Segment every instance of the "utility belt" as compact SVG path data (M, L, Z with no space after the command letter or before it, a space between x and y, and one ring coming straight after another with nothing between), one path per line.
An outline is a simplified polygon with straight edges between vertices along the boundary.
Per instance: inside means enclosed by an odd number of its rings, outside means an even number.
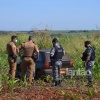
M62 61L62 59L51 59L51 65L55 64L56 61Z
M15 63L17 60L17 56L12 54L9 54L8 57L10 57L15 60L14 61Z
M38 59L34 58L34 56L22 56L22 60L24 58L28 58L26 57L31 58L35 61Z
M95 60L90 60L86 63L88 63L92 61L93 61ZM85 62L86 62L86 61L85 60Z
M22 58L29 57L33 58L31 57L33 56L22 56Z
M51 61L56 61L54 62L58 61L62 61L62 59L51 59Z

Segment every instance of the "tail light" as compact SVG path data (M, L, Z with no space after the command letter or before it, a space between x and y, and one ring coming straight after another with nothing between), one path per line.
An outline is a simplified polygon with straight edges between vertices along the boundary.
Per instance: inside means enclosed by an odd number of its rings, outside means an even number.
M45 62L44 68L45 67L47 69L51 68L50 67L50 62Z
M71 60L70 62L70 66L73 66L73 62Z

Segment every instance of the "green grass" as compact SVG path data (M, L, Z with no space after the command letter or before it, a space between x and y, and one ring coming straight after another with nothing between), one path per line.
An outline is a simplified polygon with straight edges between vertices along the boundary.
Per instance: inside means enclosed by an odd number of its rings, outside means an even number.
M93 69L93 73L94 79L95 81L99 81L100 83L100 35L98 36L97 37L98 33L97 31L97 34L92 32L92 33L90 32L85 34L83 33L78 32L78 34L70 34L66 33L68 34L63 33L65 34L62 34L58 35L60 34L52 35L52 36L47 32L38 32L38 31L34 34L30 34L34 36L34 40L37 45L38 45L39 49L49 49L47 50L51 49L52 45L52 38L56 37L59 41L59 42L64 48L67 54L70 56L74 63L74 65L76 69L80 68L84 68L83 66L83 62L81 61L81 57L83 52L85 49L84 45L84 41L88 40L92 42L91 43L96 49L96 54L95 65ZM15 33L11 34L0 34L0 75L1 73L0 82L0 91L2 88L2 84L3 82L1 81L8 80L5 77L6 74L8 73L9 67L7 59L6 46L7 43L9 42L12 35L15 34ZM17 46L21 44L22 42L26 42L28 39L29 34L23 33L19 33L21 34L16 34L18 37L18 43L16 44ZM66 83L72 86L74 85L74 86L78 84L77 82L73 82L73 80L69 79L70 80L66 79L68 80L65 79L65 82L68 82ZM80 84L84 84L84 82L86 78L83 76L81 81L82 83ZM51 82L53 80L49 80L50 78L50 77L46 77L46 80ZM42 83L42 81L40 80L38 80L38 83ZM76 98L76 95L73 95L73 98ZM67 94L63 95L66 96L66 95Z

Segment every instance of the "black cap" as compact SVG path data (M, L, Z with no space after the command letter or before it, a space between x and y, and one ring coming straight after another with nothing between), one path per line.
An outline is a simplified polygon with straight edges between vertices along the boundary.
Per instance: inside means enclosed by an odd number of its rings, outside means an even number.
M29 40L32 40L34 37L33 36L29 36Z
M92 43L90 41L87 41L83 42L87 45Z
M14 35L12 37L11 35L11 40L15 39L16 38L18 37Z
M57 43L58 42L57 38L54 38L52 41L52 42Z

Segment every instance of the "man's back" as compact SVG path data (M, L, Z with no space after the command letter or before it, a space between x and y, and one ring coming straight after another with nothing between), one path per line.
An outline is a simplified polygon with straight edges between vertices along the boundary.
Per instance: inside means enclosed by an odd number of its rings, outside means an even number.
M29 41L24 43L23 43L17 48L22 49L23 49L23 56L32 56L33 53L35 49L35 44L33 42Z
M12 55L16 55L16 47L14 43L13 42L9 42L7 45L7 53Z
M56 59L62 59L63 53L63 49L61 45L58 45L54 47L55 49L54 59L58 60Z

